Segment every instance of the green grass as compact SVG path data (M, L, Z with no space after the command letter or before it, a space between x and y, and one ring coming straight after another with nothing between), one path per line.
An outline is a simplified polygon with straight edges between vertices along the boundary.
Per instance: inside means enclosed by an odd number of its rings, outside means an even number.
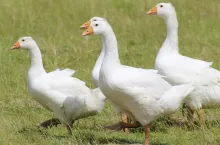
M111 132L101 129L103 125L112 123L120 120L120 116L116 114L109 102L105 108L99 115L80 120L75 123L73 131L74 136L68 136L66 129L62 125L58 127L40 131L36 127L37 124L53 116L52 113L43 108L32 99L28 93L26 85L26 76L30 63L29 53L25 51L9 51L9 48L22 36L32 36L38 43L42 51L45 69L49 71L59 68L71 68L77 70L76 76L86 82L88 86L92 88L91 77L91 71L100 52L101 46L99 37L95 36L90 37L88 42L81 36L82 32L79 28L80 25L92 17L97 16L105 17L112 26L116 34L118 40L120 57L122 63L128 65L145 68L153 68L156 55L165 38L166 34L165 24L163 20L157 16L147 16L146 11L161 1L157 0L152 1L146 0L60 0L1 0L0 9L0 121L0 144L21 145L76 144L123 144L142 143L144 135L142 130L136 130L128 135L122 132ZM204 0L200 1L196 0L178 0L180 1L170 0L176 8L179 22L179 38L180 52L188 56L214 62L214 67L220 69L219 57L220 51L220 16L219 12L220 6L219 0ZM185 127L171 126L164 125L163 121L157 121L152 124L151 141L153 145L217 145L220 141L220 127L218 122L210 123L208 127L203 131L197 128L190 130ZM215 109L206 110L206 114L213 120L219 119L219 110Z

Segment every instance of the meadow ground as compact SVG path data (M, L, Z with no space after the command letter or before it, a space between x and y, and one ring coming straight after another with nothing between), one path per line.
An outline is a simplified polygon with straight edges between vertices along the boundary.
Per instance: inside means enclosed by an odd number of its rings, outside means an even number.
M32 99L28 93L26 85L26 77L27 71L30 65L30 60L28 52L24 51L9 51L9 48L22 36L32 36L37 42L43 54L43 58L45 69L49 71L59 68L71 68L77 70L76 76L85 81L89 87L93 87L91 81L91 71L98 56L101 48L100 38L96 36L89 37L89 42L81 36L82 32L79 28L81 24L89 19L93 16L98 16L105 17L112 26L116 34L118 41L121 62L124 64L144 68L153 68L156 55L166 35L165 22L157 16L147 16L146 11L161 1L157 0L90 0L19 0L1 0L0 9L0 145L20 145L77 144L127 144L142 143L144 136L142 130L135 130L128 135L122 132L112 132L106 131L101 127L106 124L110 124L121 119L114 111L109 102L105 108L99 115L78 121L74 124L73 136L68 136L65 127L61 126L40 132L36 127L37 124L53 116L52 113L43 108ZM176 8L179 22L179 36L180 52L184 54L192 57L214 62L213 67L220 69L219 57L220 51L220 5L219 0L178 0L170 0ZM207 129L203 130L196 128L190 130L185 127L173 126L167 126L163 122L159 121L153 123L151 129L152 145L215 145L220 144L220 127L218 122L219 118L220 110L216 109L205 110L209 120L218 120L213 122L209 121Z

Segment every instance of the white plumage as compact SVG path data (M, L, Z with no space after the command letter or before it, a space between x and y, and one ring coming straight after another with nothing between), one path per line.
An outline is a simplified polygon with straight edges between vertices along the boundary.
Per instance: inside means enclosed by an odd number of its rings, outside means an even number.
M94 115L102 110L104 106L105 102L105 97L98 89L90 90L85 84L85 82L71 76L76 72L74 70L68 69L61 70L57 68L55 71L47 73L43 67L41 53L35 41L30 37L21 37L15 45L17 44L21 45L16 48L22 48L30 50L31 60L31 66L28 72L28 88L30 93L34 99L38 102L44 107L53 112L56 117L63 123L71 126L74 120L89 116Z
M156 58L155 67L158 70L160 74L165 76L167 81L173 85L177 85L181 84L188 83L194 79L196 87L192 93L190 93L190 97L187 101L187 106L194 110L202 108L202 106L211 105L215 105L220 103L220 72L212 67L211 68L212 62L204 62L206 61L190 58L179 54L178 49L179 51L178 42L178 23L175 10L171 3L159 3L147 13L152 14L157 14L165 20L167 27L167 36Z

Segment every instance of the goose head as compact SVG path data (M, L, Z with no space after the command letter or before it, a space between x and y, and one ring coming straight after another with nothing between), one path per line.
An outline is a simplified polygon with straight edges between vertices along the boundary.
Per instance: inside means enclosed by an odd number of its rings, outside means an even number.
M103 18L99 17L92 17L91 19L82 25L81 24L80 29L86 29L90 26L92 22L99 21L107 21Z
M110 30L112 30L111 27L106 20L104 21L96 21L92 22L88 28L84 31L82 35L85 36L86 36L94 34L99 34L104 35Z
M149 15L154 15L156 14L161 17L165 19L173 15L175 15L175 9L172 5L171 3L160 3L158 4L152 8L146 13Z
M24 49L28 49L28 50L32 49L33 45L36 45L36 42L31 38L33 37L27 36L23 37L21 37L11 48L11 50L17 49L21 49L19 48Z

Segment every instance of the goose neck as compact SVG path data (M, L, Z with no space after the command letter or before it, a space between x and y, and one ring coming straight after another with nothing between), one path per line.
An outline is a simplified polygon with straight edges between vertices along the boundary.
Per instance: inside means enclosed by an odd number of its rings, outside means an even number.
M174 14L165 19L166 24L167 28L167 35L166 39L167 43L171 46L168 48L171 48L170 52L171 51L178 52L178 23L177 19L176 14Z
M98 58L94 67L94 69L97 68L95 69L100 69L101 67L101 65L103 61L105 53L105 44L103 38L102 41L102 49L100 54Z
M101 67L104 57L105 53L105 49L103 39L102 41L102 49L100 54L97 60L96 61L95 65L92 71L92 80L95 86L98 87L99 75Z
M42 57L39 47L37 45L33 45L31 49L30 50L31 62L31 66L40 65L42 65Z
M31 66L29 71L29 75L31 76L36 75L40 75L40 73L45 73L44 66L43 68L42 56L39 48L36 43L35 46L34 44L30 50L31 62Z
M105 57L104 59L108 58L112 60L110 61L114 63L120 64L120 62L118 52L117 40L115 35L113 31L114 30L110 30L110 32L109 30L107 34L106 32L103 36L104 36L103 39L105 50L104 49L105 53Z

